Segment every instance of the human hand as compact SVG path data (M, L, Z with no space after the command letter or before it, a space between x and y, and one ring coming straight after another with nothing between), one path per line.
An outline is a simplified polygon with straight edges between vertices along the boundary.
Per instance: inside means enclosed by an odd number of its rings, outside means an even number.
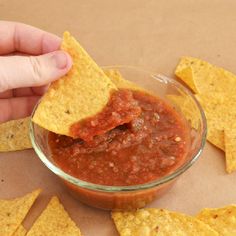
M0 123L13 119L19 119L30 115L34 106L47 88L49 83L53 81L67 73L71 67L72 63L70 56L66 52L58 50L62 39L54 35L43 31L34 27L19 23L0 21L0 56L0 82ZM22 55L15 55L20 53Z

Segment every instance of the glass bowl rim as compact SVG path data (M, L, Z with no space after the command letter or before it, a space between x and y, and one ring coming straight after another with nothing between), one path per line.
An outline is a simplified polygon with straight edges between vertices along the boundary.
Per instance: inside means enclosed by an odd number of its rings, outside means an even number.
M157 73L153 73L149 71L132 66L116 65L110 66L102 66L102 68L107 69L129 69L138 71L144 73L148 73L152 78L160 81L160 79L166 83L170 83L184 91L184 92L190 96L197 106L199 110L202 122L203 130L201 137L201 142L200 146L197 151L193 154L191 158L181 166L173 172L158 179L147 183L135 185L125 186L113 186L96 184L89 182L81 180L75 177L70 175L59 168L50 161L44 154L41 149L35 141L35 137L32 118L38 105L40 101L36 105L31 115L30 124L30 139L34 150L41 161L55 174L64 180L69 182L79 187L91 190L103 192L123 192L143 190L153 188L171 181L183 173L192 166L199 157L203 150L206 140L207 128L207 124L205 115L203 110L201 106L191 91L176 80Z

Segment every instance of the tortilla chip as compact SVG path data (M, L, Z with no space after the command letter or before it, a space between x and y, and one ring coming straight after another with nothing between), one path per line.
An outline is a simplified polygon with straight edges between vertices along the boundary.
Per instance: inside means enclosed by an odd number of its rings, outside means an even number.
M208 133L207 134L207 140L222 150L226 152L226 160L227 172L230 173L236 170L236 157L235 140L236 128L234 124L236 116L236 95L235 91L236 85L236 75L219 67L214 66L209 63L195 58L187 57L183 57L176 69L175 74L187 84L197 94L196 97L201 104L204 110L206 116Z
M177 106L177 107L182 113L185 117L187 121L188 120L193 128L198 129L200 124L198 119L199 115L197 113L198 111L196 107L191 99L185 95L167 95L166 97L174 104Z
M14 236L25 236L27 232L23 225L20 225L16 231L13 235Z
M208 132L207 139L212 143L221 149L225 151L226 155L226 169L229 174L236 170L236 127L235 123L236 111L236 95L222 95L222 93L212 93L196 95L204 110L206 115L208 128Z
M211 228L210 226L195 218L190 216L161 209L141 209L134 212L113 212L112 217L114 221L120 236L147 236L151 235L166 236L168 235L173 236L181 236L185 235L198 236L218 236L218 233Z
M0 235L3 236L9 236L14 234L14 233L20 226L25 217L33 204L41 191L41 190L38 189L33 192L26 195L20 198L18 198L11 200L0 200Z
M125 79L124 78L118 70L110 69L105 69L104 71L105 73L111 80L116 86L117 88L122 89L128 89L140 91L145 91L145 89L141 87L140 87L134 83Z
M73 64L72 68L67 75L52 83L50 87L40 102L36 111L33 117L33 121L42 127L55 133L71 136L70 127L81 120L95 115L103 109L109 100L111 91L117 88L111 81L79 44L67 31L64 34L61 48L70 54L73 60Z
M191 66L190 60L188 60L188 58L183 57L185 58L182 58L177 67L175 71L175 75L181 79L183 81L196 93L199 91L197 89L195 83L193 79L193 74Z
M207 139L213 144L219 148L223 150L225 149L224 146L224 130L226 123L226 116L222 116L224 113L225 107L224 109L225 104L223 103L225 103L224 99L220 93L214 93L210 94L206 94L196 95L196 97L202 106L206 115L208 132L207 135Z
M233 173L231 172L236 171L236 128L228 128L230 129L225 129L224 134L225 149L226 157L226 169L228 173Z
M206 208L202 210L201 211L196 217L200 220L204 222L209 225L222 236L235 236L236 234L236 205L232 205L221 208L217 208L213 209Z
M68 214L60 203L57 197L52 197L47 207L46 208L38 218L33 225L29 231L28 230L27 236L40 236L44 235L57 236L81 236L81 233L79 229L76 225L71 219Z
M215 146L224 151L225 151L224 133L224 131L222 130L214 129L214 122L207 122L208 124L207 128L208 128L207 136L207 140Z
M4 152L20 150L27 149L32 147L31 142L29 138L29 123L30 119L29 117L21 119L15 120L10 121L0 124L0 152Z
M208 135L207 137L209 141L218 147L223 150L225 150L224 131L225 129L229 130L228 129L232 130L234 125L236 114L236 95L232 96L222 95L222 93L215 93L211 92L213 93L195 95L197 98L204 110L207 119L208 131Z
M219 92L225 94L235 94L236 76L230 72L223 69L224 68L217 67L209 63L196 58L188 57L183 57L180 62L176 69L175 74L181 79L196 93L204 93Z

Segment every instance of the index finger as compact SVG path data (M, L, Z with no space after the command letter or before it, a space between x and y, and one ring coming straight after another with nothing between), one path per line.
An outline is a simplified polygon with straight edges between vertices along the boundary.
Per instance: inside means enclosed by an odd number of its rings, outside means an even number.
M62 40L57 36L31 26L20 23L4 21L0 21L0 54L8 54L14 52L20 52L29 54L34 55L38 55L51 52L59 49L60 44Z

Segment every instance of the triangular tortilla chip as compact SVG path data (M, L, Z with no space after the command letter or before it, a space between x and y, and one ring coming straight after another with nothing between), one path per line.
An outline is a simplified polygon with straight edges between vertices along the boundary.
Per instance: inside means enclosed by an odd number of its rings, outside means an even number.
M234 130L235 124L234 126L236 114L236 95L222 95L222 93L212 92L213 93L201 94L196 95L196 97L202 106L204 110L207 120L208 132L207 139L212 143L224 151L225 149L224 130ZM230 136L233 138L233 135Z
M236 76L230 72L225 70L222 68L213 65L209 63L196 58L188 57L183 57L179 63L176 69L175 74L187 84L191 88L192 88L195 93L204 93L219 92L225 94L235 94L236 80Z
M0 235L3 236L11 236L18 228L21 224L31 207L41 191L42 190L35 190L35 191L24 196L20 198L18 198L11 200L0 200Z
M219 234L215 231L208 225L197 219L193 217L182 214L161 209L142 209L132 212L113 212L112 217L114 221L120 236L147 236L151 235L162 236L182 236L186 235L197 236L219 236Z
M74 124L86 118L92 117L101 111L109 101L110 95L113 90L116 90L116 86L111 81L80 45L68 32L65 31L61 48L71 55L73 62L72 68L67 75L52 83L50 87L40 102L36 111L33 117L33 121L42 127L52 132L69 136L74 136L70 131L70 127Z
M29 138L29 124L30 118L29 117L25 118L16 120L13 120L3 123L0 124L0 152L4 152L21 150L30 148L32 147L31 142Z
M13 235L14 236L25 236L27 232L23 225L20 225L16 231Z
M236 205L231 205L221 208L211 208L213 209L207 208L203 209L196 217L200 220L204 222L209 225L222 236L235 236L236 234Z
M144 88L140 87L134 83L125 79L124 78L118 70L112 69L105 69L104 71L105 73L111 80L116 86L117 88L122 89L128 89L142 91L147 91Z
M38 218L29 231L28 230L27 236L60 236L81 236L81 233L79 229L76 225L71 219L68 214L60 203L57 197L52 197L52 198L45 210L42 213Z
M184 57L183 57L179 63L175 71L175 75L181 79L181 80L185 82L185 84L189 86L196 94L198 91L196 87L195 83L193 79L193 73L191 67L191 63L189 59Z
M226 167L228 174L236 170L236 156L235 141L236 129L235 125L236 111L236 76L230 72L199 59L190 57L182 57L176 69L175 74L187 84L196 93L196 97L202 106L206 116L207 122L207 140L222 150L226 152Z

